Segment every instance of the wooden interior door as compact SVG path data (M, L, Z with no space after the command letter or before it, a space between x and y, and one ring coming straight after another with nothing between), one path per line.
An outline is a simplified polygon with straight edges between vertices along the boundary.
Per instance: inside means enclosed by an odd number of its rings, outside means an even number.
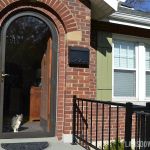
M45 54L43 56L41 64L41 83L42 85L41 90L41 94L40 111L40 121L41 127L45 130L43 131L49 132L50 130L50 99L51 83L51 62L52 56L51 58L52 54L52 42L50 37L47 42L47 48Z

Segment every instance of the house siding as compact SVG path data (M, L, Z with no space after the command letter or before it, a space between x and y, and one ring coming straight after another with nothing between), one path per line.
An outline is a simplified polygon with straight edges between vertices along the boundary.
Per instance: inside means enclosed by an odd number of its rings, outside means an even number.
M111 100L112 96L112 34L107 32L101 32L103 31L99 32L98 31L97 50L97 75L96 73L97 79L97 99L104 100Z

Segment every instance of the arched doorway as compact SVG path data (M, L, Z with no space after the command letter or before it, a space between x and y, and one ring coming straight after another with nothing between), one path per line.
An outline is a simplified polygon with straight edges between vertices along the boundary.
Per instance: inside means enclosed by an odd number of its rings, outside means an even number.
M5 24L2 28L1 37L1 49L0 54L1 58L0 65L1 79L0 86L1 94L0 101L2 105L0 105L1 109L0 115L1 115L0 125L0 129L1 137L22 137L55 136L56 109L56 100L57 78L57 33L54 24L48 19L44 16L38 13L32 12L22 12L10 18ZM23 120L19 131L14 133L11 124L12 117L17 115L15 114L23 114Z

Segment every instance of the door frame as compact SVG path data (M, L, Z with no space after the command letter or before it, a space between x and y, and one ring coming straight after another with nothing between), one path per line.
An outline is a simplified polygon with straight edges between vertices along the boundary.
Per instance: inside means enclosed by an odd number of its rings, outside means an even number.
M0 73L4 71L5 59L4 61L5 57L6 39L6 33L9 26L14 20L20 17L27 16L32 16L37 18L41 20L46 23L49 28L50 31L52 36L52 63L51 68L52 70L51 75L51 79L50 83L52 88L53 86L53 90L49 91L51 92L50 99L50 117L51 127L50 132L26 132L10 133L6 133L2 132L3 120L3 108L4 98L3 100L4 95L2 94L4 94L3 89L4 91L4 83L3 85L0 80L0 84L0 139L5 138L23 138L42 137L51 137L55 136L56 130L56 116L57 92L57 77L58 55L57 57L58 51L58 37L57 30L53 22L47 17L43 15L38 12L30 11L22 11L24 12L20 12L12 16L6 21L4 25L2 25L2 29L0 32L0 60L3 60L1 61L0 62Z

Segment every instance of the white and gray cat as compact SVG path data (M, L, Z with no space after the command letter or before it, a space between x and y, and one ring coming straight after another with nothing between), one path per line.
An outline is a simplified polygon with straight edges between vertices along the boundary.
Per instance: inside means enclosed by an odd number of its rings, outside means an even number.
M23 114L18 115L18 114L12 118L11 122L11 126L14 132L18 132L18 130L20 126L23 119Z

